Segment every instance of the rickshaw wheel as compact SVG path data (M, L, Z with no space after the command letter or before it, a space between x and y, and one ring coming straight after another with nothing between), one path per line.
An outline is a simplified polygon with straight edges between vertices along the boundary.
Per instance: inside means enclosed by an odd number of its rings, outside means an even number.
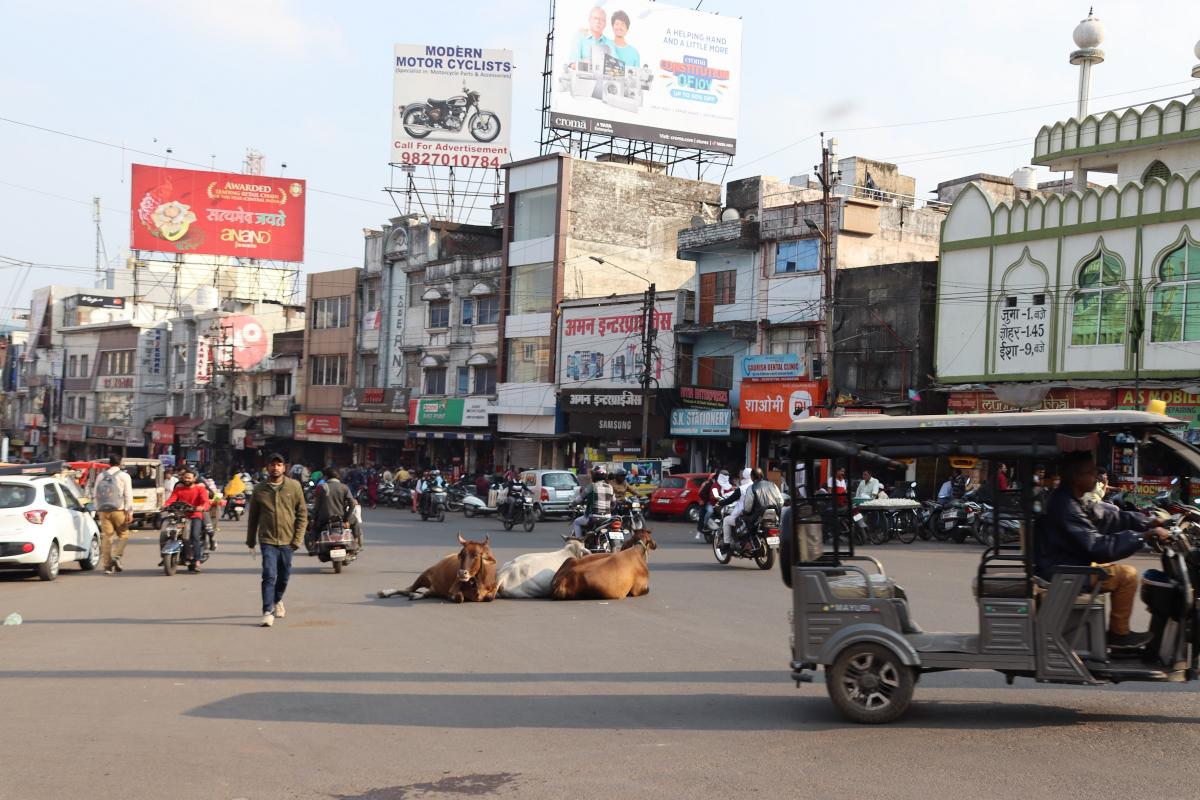
M894 651L887 647L870 643L852 644L840 652L832 666L827 668L826 685L831 700L840 713L851 721L864 724L879 724L894 721L906 711L911 702L915 681L912 668L904 665Z

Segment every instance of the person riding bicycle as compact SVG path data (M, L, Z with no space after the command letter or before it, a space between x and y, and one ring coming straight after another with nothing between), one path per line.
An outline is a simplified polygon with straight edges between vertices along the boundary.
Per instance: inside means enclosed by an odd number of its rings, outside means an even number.
M185 468L180 475L180 480L164 504L164 508L169 508L174 502L182 502L192 506L192 510L188 515L188 528L191 544L191 559L187 565L189 570L194 572L199 570L204 548L204 538L207 513L210 507L209 490L206 486L196 481L196 472L191 468ZM165 542L166 534L160 534L160 549Z
M573 520L574 537L583 539L585 528L594 523L597 518L610 516L614 494L611 485L606 482L606 476L604 468L596 465L591 472L591 484L583 490L582 497L584 505L584 513Z
M313 523L306 538L306 542L309 552L314 552L320 532L328 526L332 518L340 518L343 523L350 523L353 530L356 546L361 549L362 541L361 526L357 523L354 512L359 504L348 486L341 481L338 472L334 467L326 470L327 482L314 493Z

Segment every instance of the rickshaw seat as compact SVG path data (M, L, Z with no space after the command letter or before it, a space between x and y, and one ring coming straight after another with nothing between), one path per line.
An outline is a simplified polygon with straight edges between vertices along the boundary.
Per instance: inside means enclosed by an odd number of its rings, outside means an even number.
M1026 596L1028 584L1024 576L996 575L988 575L985 581L987 592L986 597L993 598L1021 598ZM977 599L981 596L978 575L972 581L972 588L973 596Z
M868 597L868 585L861 574L855 573L850 573L837 577L828 579L828 585L832 594L839 599L859 599ZM889 599L894 597L896 593L896 586L895 581L885 575L869 574L870 597L878 599Z

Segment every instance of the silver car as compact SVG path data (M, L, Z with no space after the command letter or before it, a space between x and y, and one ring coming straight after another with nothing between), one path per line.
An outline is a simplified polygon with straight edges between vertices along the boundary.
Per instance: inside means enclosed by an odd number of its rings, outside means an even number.
M565 515L577 495L580 485L576 475L566 470L530 470L520 473L519 480L532 492L538 521L544 520L548 515Z

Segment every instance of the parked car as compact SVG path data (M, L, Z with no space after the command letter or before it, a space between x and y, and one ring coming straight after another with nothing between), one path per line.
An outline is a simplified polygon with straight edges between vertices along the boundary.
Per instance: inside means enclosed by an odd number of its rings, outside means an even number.
M521 473L519 479L532 494L537 519L540 521L551 515L566 515L578 492L580 484L575 474L564 470L531 470Z
M62 561L76 561L83 570L93 570L100 564L100 534L90 508L82 499L74 481L62 472L63 464L0 468L0 570L35 572L41 580L51 581L57 578Z
M651 495L647 512L650 517L683 517L692 522L698 521L701 507L700 502L700 488L709 477L708 473L686 473L664 476L658 486Z

